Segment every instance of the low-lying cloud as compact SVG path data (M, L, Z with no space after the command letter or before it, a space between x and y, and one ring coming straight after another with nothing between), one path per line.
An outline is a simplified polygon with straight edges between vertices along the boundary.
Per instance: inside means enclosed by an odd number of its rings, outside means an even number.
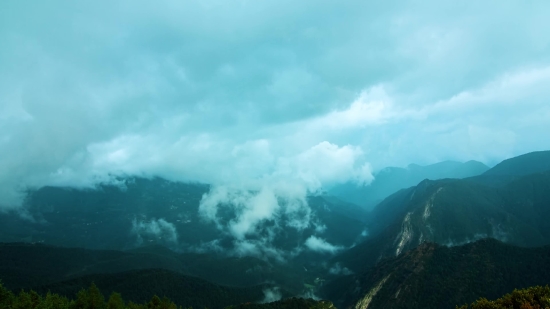
M339 147L327 142L323 142L293 157L280 158L273 168L271 173L239 183L214 186L209 193L205 194L200 203L199 212L204 221L214 223L217 228L235 239L235 249L240 254L276 256L283 259L278 249L271 246L280 230L293 229L300 232L313 225L316 230L323 231L323 226L315 225L314 214L308 204L308 195L321 193L326 186L352 181L362 185L370 183L373 178L369 164L361 162L363 155L359 148L348 146Z
M272 287L274 288L267 288L263 290L264 296L263 300L259 303L265 303L274 302L282 299L282 293L280 292L280 288L276 287Z
M324 253L329 253L333 254L337 252L338 251L344 249L342 248L344 247L331 244L325 240L325 239L314 236L310 236L305 242L305 246L310 250L317 252Z
M161 219L142 220L134 219L132 222L132 228L131 232L136 236L138 245L143 244L145 239L149 240L154 243L162 243L172 247L178 246L178 236L176 228L174 224L169 222L164 219L160 218Z
M346 267L343 267L340 263L336 263L331 267L329 269L329 273L335 275L350 275L354 273Z

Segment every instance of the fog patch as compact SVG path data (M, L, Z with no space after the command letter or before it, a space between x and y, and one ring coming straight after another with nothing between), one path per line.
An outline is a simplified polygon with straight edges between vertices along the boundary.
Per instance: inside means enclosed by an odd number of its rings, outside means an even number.
M211 241L202 243L199 245L192 246L187 249L188 251L198 253L204 253L211 252L224 253L226 249L221 246L219 238Z
M286 229L293 229L299 232L312 227L320 234L327 230L325 225L317 219L308 204L307 196L321 194L324 187L337 183L352 181L362 185L371 181L373 177L368 163L361 163L362 152L360 148L348 145L340 147L325 141L318 144L296 155L280 157L276 160L270 173L263 174L255 179L236 181L230 185L222 184L212 186L210 191L202 197L199 207L199 214L203 221L213 223L220 231L234 239L234 254L241 255L246 254L256 256L267 255L281 259L281 249L272 245L279 231ZM334 252L339 248L312 238L310 245L314 251L325 252ZM286 251L285 256L294 254Z
M0 213L13 213L23 220L33 223L41 223L43 224L47 222L42 218L40 214L36 217L32 214L31 214L27 208L23 207L19 208L3 209L0 208Z
M448 247L459 246L478 241L479 240L487 238L492 238L502 242L508 242L510 237L509 233L506 232L502 227L501 223L495 223L495 219L490 219L489 224L491 227L491 233L476 233L471 237L467 237L463 239L459 240L454 240L450 239L442 244Z
M132 222L132 233L137 236L137 244L140 245L144 243L144 240L148 240L150 242L156 242L158 241L172 245L178 245L178 237L176 228L174 224L167 221L161 218L162 219L153 219L149 221L140 220L134 219Z
M335 263L329 270L329 273L335 275L350 275L354 273L346 267L341 267L343 266L339 263Z
M315 232L318 233L322 233L326 231L327 230L327 226L326 225L321 223L322 222L315 222L314 224L315 228Z
M263 300L259 303L268 303L277 301L282 299L282 294L279 287L274 287L272 288L267 288L263 290L264 296Z
M502 242L507 242L509 239L509 234L503 229L501 224L499 222L498 224L491 220L490 223L492 229L492 233L491 237L492 237Z
M135 182L135 178L126 176L127 175L121 175L117 176L112 176L104 179L99 183L95 186L110 186L118 188L121 192L126 192L128 189L128 184L134 184Z
M264 186L257 191L223 186L219 186L212 189L209 193L204 195L199 205L199 214L203 220L214 223L219 230L223 231L237 240L243 240L261 233L266 234L273 234L273 227L284 226L300 230L309 227L311 212L307 204L305 191L298 193L285 191L284 188ZM263 223L271 223L266 225Z
M476 233L472 238L468 237L462 240L452 240L450 239L446 242L442 244L449 247L459 246L475 242L482 239L489 238L489 235L484 233Z
M295 256L290 252L277 248L271 244L271 240L263 239L258 240L236 240L233 245L233 250L227 253L233 255L240 257L247 256L252 256L257 258L266 260L273 259L279 262L286 262L289 257Z
M305 242L305 246L309 249L316 252L327 253L335 253L344 248L341 246L336 246L329 243L326 240L312 235Z
M307 299L320 300L321 298L315 294L312 290L308 290L299 296L302 298Z
M351 248L355 247L358 243L360 243L366 239L370 234L367 228L365 228L356 238L354 242L350 247Z

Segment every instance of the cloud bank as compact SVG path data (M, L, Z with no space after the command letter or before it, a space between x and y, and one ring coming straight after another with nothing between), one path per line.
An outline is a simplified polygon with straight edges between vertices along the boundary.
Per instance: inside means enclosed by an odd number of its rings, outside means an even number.
M343 181L369 182L370 171L389 165L425 164L445 160L480 160L488 164L529 151L550 149L550 103L550 41L549 2L532 0L530 4L487 1L478 3L390 1L380 4L354 0L343 3L331 1L165 1L67 1L2 1L0 10L0 210L19 208L23 190L50 184L92 188L96 183L111 181L115 175L155 175L174 180L206 182L218 188L202 201L201 212L238 240L301 201L303 195ZM240 210L240 217L226 223L218 220L215 208L229 206Z

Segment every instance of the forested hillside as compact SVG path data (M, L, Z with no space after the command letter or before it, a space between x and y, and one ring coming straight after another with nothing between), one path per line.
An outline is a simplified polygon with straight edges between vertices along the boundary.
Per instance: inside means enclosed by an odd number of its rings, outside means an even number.
M427 241L450 246L464 244L483 238L490 237L512 244L531 247L550 244L550 221L545 219L550 216L550 172L546 168L550 160L546 152L539 152L507 160L505 166L508 171L506 175L485 175L462 179L425 180L413 187L399 191L382 201L370 214L368 226L369 236L365 241L344 252L335 259L355 271L363 271L374 265L382 258L398 255ZM539 167L534 173L526 174L522 172L512 173L524 165L527 160L532 168ZM496 165L495 170L502 170L501 165Z
M399 190L413 186L425 179L434 180L448 178L465 178L480 175L490 168L483 163L476 161L469 161L464 163L452 161L445 161L425 166L421 166L417 164L410 164L406 168L394 167L387 167L382 169L374 174L374 179L370 184L359 186L351 183L338 185L328 191L328 194L333 195L345 201L359 205L366 209L370 210L387 197Z
M80 289L77 293L72 296L63 296L56 293L48 292L41 294L33 290L29 291L22 291L15 293L5 288L0 281L0 308L7 309L15 308L19 309L79 309L83 308L96 309L149 309L208 308L217 309L226 308L230 309L237 308L278 309L330 309L334 308L331 302L325 301L316 301L312 299L294 298L289 298L284 300L259 304L255 304L248 302L241 305L226 306L220 299L215 297L211 298L199 293L193 299L179 297L180 303L176 302L166 297L160 297L154 294L149 300L136 302L127 299L124 295L116 292L111 292L108 297L105 297L101 290L93 283L87 288ZM188 295L197 291L182 291ZM134 294L139 292L134 291Z
M481 298L475 302L469 305L464 305L460 307L457 306L457 309L535 309L543 309L550 308L550 289L547 284L545 287L538 286L517 290L505 295L502 297L495 300L489 300L485 298Z
M328 284L324 290L328 299L333 300L338 308L365 308L368 304L370 308L452 308L458 304L470 303L481 297L494 299L516 288L523 288L535 285L546 285L550 280L550 246L535 248L523 248L506 244L493 239L484 239L461 246L450 247L429 243L425 243L412 250L395 257L383 260L371 269L363 273L340 278Z

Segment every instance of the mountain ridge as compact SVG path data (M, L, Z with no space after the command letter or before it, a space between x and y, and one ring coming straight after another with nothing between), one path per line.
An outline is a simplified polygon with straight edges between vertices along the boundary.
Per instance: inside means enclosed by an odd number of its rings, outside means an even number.
M337 279L324 288L329 298L338 308L451 308L458 304L470 303L480 297L495 298L514 289L547 284L550 277L550 246L531 248L523 248L506 244L494 239L482 239L465 245L449 247L431 243L425 243L396 257L384 258L379 264L365 272Z
M339 261L354 271L360 271L372 266L383 257L398 255L402 252L413 248L427 240L441 244L455 245L466 243L482 238L491 237L513 244L532 247L550 244L550 225L544 218L550 217L550 170L543 170L526 176L521 172L510 178L504 175L505 181L497 185L484 183L486 175L460 179L423 180L415 186L398 191L384 200L371 212L368 227L370 235L364 242L358 244L334 259ZM512 158L507 161L507 166L521 165L526 158L533 160L528 154L517 159ZM534 165L544 167L550 160L550 156L538 156L544 161ZM501 177L496 174L490 177Z
M480 175L489 169L489 167L478 161L471 160L463 163L455 161L444 161L424 166L416 164L409 164L406 168L396 167L387 167L382 169L374 174L374 180L368 185L359 187L354 184L348 184L337 186L328 191L328 195L333 195L345 201L359 205L367 209L372 209L380 202L395 192L415 185L425 179L464 178Z

